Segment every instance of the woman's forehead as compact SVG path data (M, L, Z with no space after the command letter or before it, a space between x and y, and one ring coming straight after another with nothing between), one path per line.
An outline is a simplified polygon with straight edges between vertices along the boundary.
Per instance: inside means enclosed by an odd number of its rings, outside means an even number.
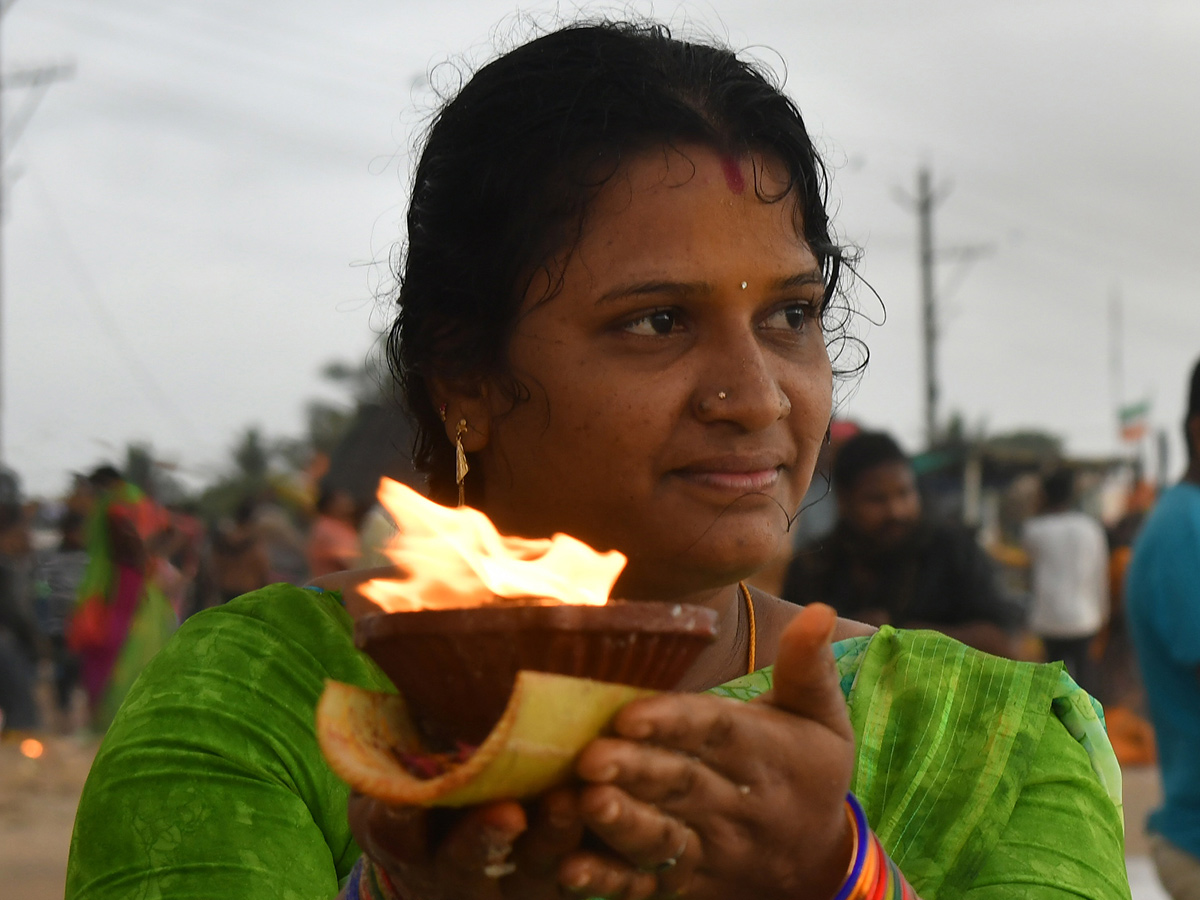
M525 292L526 310L568 287L604 292L614 282L636 280L702 281L735 277L739 282L751 278L778 280L819 268L819 263L804 239L798 200L782 163L756 153L727 154L700 144L657 147L629 157L606 180L586 208L574 240L535 273Z
M763 250L792 257L808 250L799 228L797 200L781 163L772 164L760 154L730 155L699 145L641 154L625 163L592 201L581 236L581 247L588 254L619 246L627 257L653 256L664 249L684 250L691 245L701 250L716 240L725 245L740 246L753 257Z

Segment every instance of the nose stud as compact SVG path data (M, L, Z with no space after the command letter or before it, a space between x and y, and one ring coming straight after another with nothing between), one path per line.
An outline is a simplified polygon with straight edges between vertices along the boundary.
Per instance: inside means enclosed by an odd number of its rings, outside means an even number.
M748 284L745 280L740 283L740 287L742 290L746 290L748 286Z
M724 391L720 391L717 395L719 400L723 400L727 399L727 393Z

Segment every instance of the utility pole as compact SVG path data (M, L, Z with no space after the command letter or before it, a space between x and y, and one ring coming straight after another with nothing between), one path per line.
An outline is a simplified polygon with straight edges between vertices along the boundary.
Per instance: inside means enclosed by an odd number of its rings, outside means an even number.
M4 367L5 361L3 320L5 293L4 223L7 216L7 176L6 165L8 152L20 137L45 93L54 82L71 77L74 73L74 65L53 65L21 70L4 74L0 66L0 466L4 459ZM24 103L8 123L4 122L3 90L14 87L28 88ZM0 62L3 58L3 40L2 21L16 0L0 0Z
M956 276L941 294L948 295L957 288L970 263L995 251L994 244L983 244L937 249L935 245L933 223L935 209L950 194L947 187L934 190L932 174L928 166L918 168L916 197L896 188L895 194L898 201L918 216L918 254L922 318L922 348L924 384L924 424L926 447L932 447L939 437L939 419L938 406L940 395L938 372L938 346L940 335L936 265L939 261L952 259L960 263Z
M944 198L947 192L936 193L932 186L932 175L928 167L923 165L918 169L916 197L897 187L895 193L899 203L917 214L918 220L918 255L922 317L923 378L924 386L924 427L926 447L932 447L938 438L938 409L939 391L937 371L937 345L939 336L935 273L936 255L933 232L933 217L935 208Z
M918 172L915 206L918 219L918 247L920 274L924 370L925 424L926 446L933 447L938 435L938 404L937 353L938 330L934 268L935 258L933 232L933 214L936 203L932 190L930 170L922 165Z

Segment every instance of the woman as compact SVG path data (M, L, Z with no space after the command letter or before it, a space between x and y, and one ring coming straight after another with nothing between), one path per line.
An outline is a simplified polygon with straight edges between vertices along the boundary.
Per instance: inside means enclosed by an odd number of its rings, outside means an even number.
M821 167L795 107L754 68L723 49L672 40L660 27L606 24L569 27L524 45L482 69L436 117L416 172L391 355L420 430L416 455L436 499L453 504L460 489L504 531L534 537L562 530L630 557L616 596L701 603L718 611L721 635L687 675L681 692L630 705L578 761L579 782L529 807L501 802L446 819L348 796L317 755L311 713L326 676L380 691L387 680L349 645L356 576L332 576L319 592L276 586L190 620L126 704L97 760L77 818L67 896L327 896L433 898L651 897L764 898L900 896L901 870L922 897L1128 897L1110 751L1091 704L1054 669L994 660L934 634L878 631L744 590L739 582L780 553L829 423L842 255L829 233ZM874 850L867 820L893 861ZM851 787L866 814L846 805ZM460 484L459 447L470 467Z
M89 477L97 496L88 524L87 540L88 562L79 588L78 603L68 629L68 646L79 656L82 682L88 695L92 729L103 734L141 671L167 641L177 626L176 614L155 576L155 559L147 547L168 523L164 510L110 466L101 466Z

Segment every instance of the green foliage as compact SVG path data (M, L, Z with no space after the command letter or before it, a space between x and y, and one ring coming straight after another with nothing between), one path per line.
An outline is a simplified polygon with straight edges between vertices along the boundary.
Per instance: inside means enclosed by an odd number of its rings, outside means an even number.
M985 449L994 454L1050 461L1061 458L1063 454L1063 444L1061 436L1035 429L1023 429L992 436L985 441Z
M264 445L259 429L251 426L243 434L233 451L233 459L236 466L237 477L252 485L265 485L269 469L270 458L268 449Z
M231 448L231 466L203 492L200 501L202 513L211 520L230 515L243 499L273 494L272 483L307 470L316 454L331 454L354 422L358 406L368 403L377 403L386 391L390 380L380 354L373 352L358 367L339 360L328 363L320 369L322 377L342 390L348 401L340 404L319 399L310 400L305 407L305 434L268 438L257 425L246 428Z

